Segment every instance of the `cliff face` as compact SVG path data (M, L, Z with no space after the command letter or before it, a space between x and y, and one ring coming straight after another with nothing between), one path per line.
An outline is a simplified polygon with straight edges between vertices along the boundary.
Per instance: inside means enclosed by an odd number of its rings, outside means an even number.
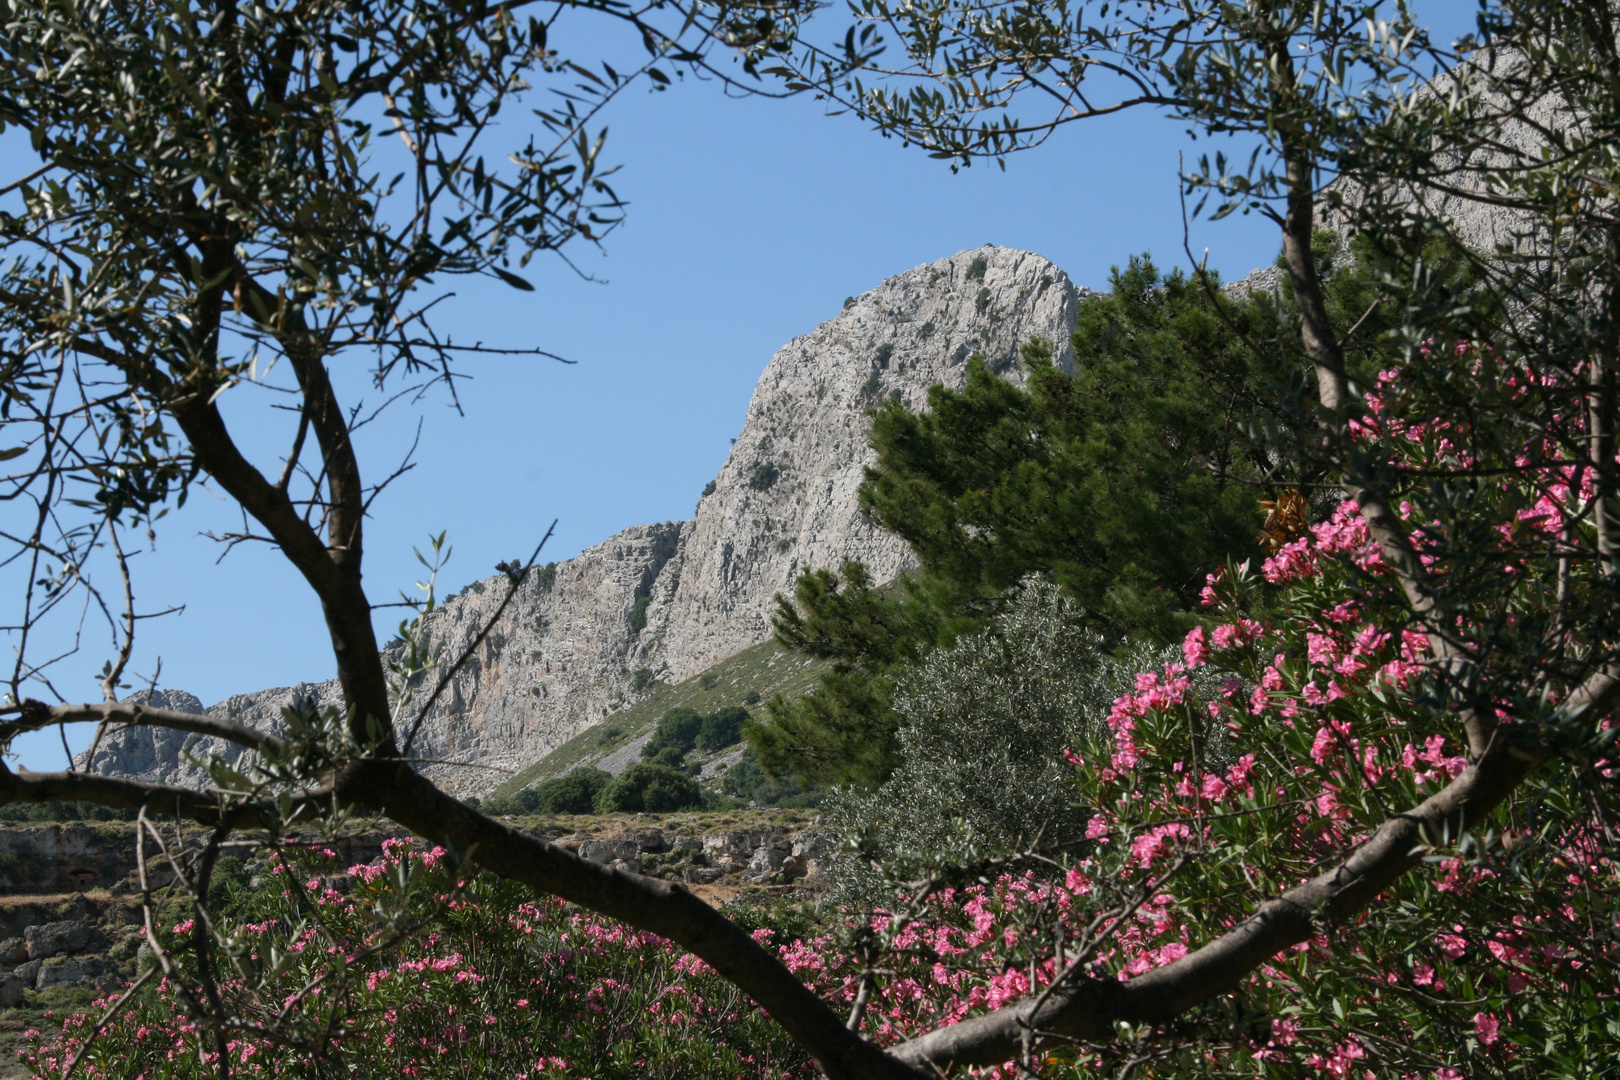
M710 495L704 497L681 557L680 580L653 640L671 679L685 679L769 635L771 600L807 569L838 566L846 558L861 558L880 581L891 579L909 563L905 544L875 529L860 515L855 493L870 462L868 410L893 395L913 409L923 407L928 386L963 386L967 358L977 352L1018 379L1017 350L1034 337L1056 344L1065 363L1081 292L1050 262L1030 253L986 247L911 270L851 300L839 316L782 348L767 366L754 392L744 427Z
M522 767L634 699L638 679L683 680L768 637L773 598L805 571L860 557L882 582L909 565L905 545L873 528L859 513L856 493L870 456L868 410L891 395L919 409L931 384L963 385L968 356L978 353L1016 380L1018 347L1036 337L1055 343L1065 364L1081 291L1051 262L1026 252L985 246L908 271L847 302L841 314L782 348L769 362L753 394L742 432L692 521L632 527L531 579L431 710L413 751L428 774L457 794L482 793L504 775L479 766ZM206 782L205 773L183 759L236 753L212 740L141 729L116 737L96 753L95 770L192 785ZM424 629L447 660L460 655L491 617L507 588L503 577L480 582L427 617ZM264 727L278 727L281 709L297 697L340 706L336 684L326 682L238 695L207 711ZM159 691L152 705L202 711L190 694ZM434 683L431 675L417 691L419 705Z

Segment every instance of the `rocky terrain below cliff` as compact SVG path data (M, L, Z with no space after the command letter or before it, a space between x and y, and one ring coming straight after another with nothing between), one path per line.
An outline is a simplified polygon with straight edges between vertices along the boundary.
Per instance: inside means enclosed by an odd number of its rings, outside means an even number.
M859 557L880 581L891 579L911 563L905 544L875 529L860 513L856 494L869 458L869 410L889 397L920 409L932 384L963 385L968 356L980 354L1010 379L1021 379L1017 350L1033 338L1052 341L1065 362L1078 305L1087 294L1050 262L1032 253L988 246L907 271L846 302L842 313L780 349L765 368L727 463L701 495L694 520L635 526L531 576L432 710L414 749L436 780L459 795L485 794L507 775L489 768L519 770L662 685L689 680L769 637L773 598L805 571ZM200 787L210 753L232 762L239 751L212 739L142 727L117 733L95 753L95 771ZM451 659L470 647L505 595L505 577L477 582L427 617L423 628L440 655ZM271 729L282 725L281 710L296 700L340 708L337 685L327 681L237 695L206 709L212 714ZM204 704L182 690L152 692L151 705L201 713Z

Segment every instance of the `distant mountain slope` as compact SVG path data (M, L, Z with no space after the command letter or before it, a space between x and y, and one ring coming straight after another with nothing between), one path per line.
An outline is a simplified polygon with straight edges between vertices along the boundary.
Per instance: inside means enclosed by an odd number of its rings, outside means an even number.
M842 313L777 351L758 382L740 435L692 521L636 526L555 565L555 575L533 576L425 721L415 752L434 779L459 794L485 794L510 775L484 767L520 770L649 692L652 678L678 684L767 639L774 595L790 591L799 573L855 557L864 560L879 581L890 580L911 562L905 544L875 529L859 512L856 493L868 463L869 408L893 395L916 409L934 383L963 386L967 358L977 352L1018 380L1017 349L1035 337L1055 343L1061 362L1070 362L1069 334L1084 295L1055 265L1032 253L986 246L908 271L847 302ZM212 749L231 760L236 752L209 740L182 741L142 728L98 749L95 770L192 785L207 779L181 752L203 760ZM493 613L506 585L498 576L475 584L426 618L426 630L445 657L459 656ZM339 706L336 684L331 682L238 695L207 710L262 726L276 726L281 708L297 696ZM171 691L177 707L201 707L190 695Z
M657 683L646 696L571 739L521 771L502 781L493 794L513 794L582 765L595 767L616 774L640 760L641 748L648 742L659 718L671 708L685 707L709 714L727 706L741 706L757 717L764 717L764 702L777 692L793 695L809 691L828 664L796 655L768 640L731 655L701 674L676 684Z

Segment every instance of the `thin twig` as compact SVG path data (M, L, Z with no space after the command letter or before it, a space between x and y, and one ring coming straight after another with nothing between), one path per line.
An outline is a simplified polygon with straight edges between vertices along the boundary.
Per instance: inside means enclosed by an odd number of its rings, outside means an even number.
M516 575L509 575L509 584L506 594L494 612L453 665L440 679L429 697L422 706L407 736L402 753L409 758L416 737L430 710L455 676L482 643L501 618L536 563L543 548L554 532L557 521L554 519L524 567Z

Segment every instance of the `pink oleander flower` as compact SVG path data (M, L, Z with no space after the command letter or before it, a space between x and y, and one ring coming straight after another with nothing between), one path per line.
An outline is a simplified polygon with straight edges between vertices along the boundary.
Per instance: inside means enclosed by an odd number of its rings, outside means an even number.
M1339 647L1334 638L1326 634L1308 631L1306 635L1307 645L1307 658L1313 664L1330 665L1339 657Z
M1257 622L1246 618L1232 624L1224 624L1215 628L1212 639L1214 648L1218 650L1224 650L1244 645L1261 637L1265 629Z
M1382 651L1387 645L1391 639L1391 635L1368 623L1358 632L1354 640L1354 651L1359 656L1369 656Z
M1183 643L1183 652L1187 665L1194 668L1202 666L1209 661L1210 652L1204 627L1200 625L1192 629L1186 636Z
M1277 584L1316 576L1320 569L1308 538L1302 537L1286 544L1262 563L1262 574L1266 581Z

